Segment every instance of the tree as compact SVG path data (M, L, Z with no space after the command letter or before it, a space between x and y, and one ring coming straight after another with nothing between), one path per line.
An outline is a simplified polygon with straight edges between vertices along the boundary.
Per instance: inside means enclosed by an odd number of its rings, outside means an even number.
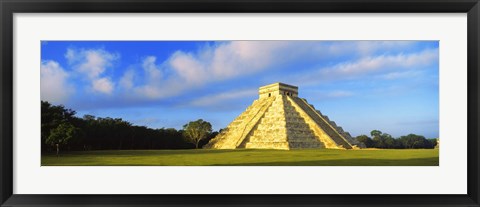
M418 148L434 148L430 145L429 141L422 136L414 134L408 134L410 135L403 136L399 139L402 143L405 148L417 149Z
M41 144L42 154L56 149L57 143L59 151L60 147L70 150L111 150L116 149L120 150L141 149L188 149L193 148L192 144L186 141L183 130L177 130L173 128L165 129L154 129L143 126L137 126L120 118L100 117L96 117L92 115L85 115L81 118L77 117L74 110L66 108L62 105L54 105L45 101L41 101ZM213 135L213 132L199 143L199 147ZM67 132L71 134L74 139L69 139ZM76 129L71 131L74 127Z
M199 120L191 122L188 123L183 126L184 134L184 135L188 142L195 144L196 149L198 149L198 146L201 140L205 139L212 131L212 125L208 122L205 121L201 119L199 119Z
M67 145L75 139L79 137L79 129L75 127L71 124L66 122L64 122L60 124L55 128L51 130L50 134L46 140L46 143L56 147L56 152L58 157L59 151L61 146L65 146Z
M371 133L372 138L374 147L377 148L386 148L385 140L385 136L382 136L382 132L378 130L372 130Z
M371 133L371 135L373 138L378 137L382 134L382 132L378 130L372 130Z
M374 144L372 139L366 135L359 135L361 136L357 136L356 139L358 141L364 143L367 148L375 147L374 146Z
M374 140L376 143L378 148L387 148L385 149L395 148L396 144L396 140L389 134L385 133L380 134L382 135L376 137Z
M52 130L58 127L62 123L68 122L73 123L75 118L74 116L76 112L71 109L68 109L61 105L56 106L46 101L41 101L41 132L42 152L46 151L48 147L48 143L46 141L50 135Z
M400 142L396 139L394 138L390 135L386 133L384 133L380 136L383 138L384 142L384 147L390 149L394 149L401 148L401 146Z

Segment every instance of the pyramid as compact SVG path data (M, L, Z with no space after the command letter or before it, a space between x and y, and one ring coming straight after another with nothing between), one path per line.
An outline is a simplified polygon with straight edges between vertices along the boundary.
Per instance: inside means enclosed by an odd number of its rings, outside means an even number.
M244 112L233 121L204 147L212 149L234 149L241 148L264 149L282 149L287 150L291 149L314 148L349 149L364 148L363 144L352 138L350 134L346 132L334 122L317 110L304 99L298 97L298 87L281 83L273 83L259 88L259 99L255 100Z

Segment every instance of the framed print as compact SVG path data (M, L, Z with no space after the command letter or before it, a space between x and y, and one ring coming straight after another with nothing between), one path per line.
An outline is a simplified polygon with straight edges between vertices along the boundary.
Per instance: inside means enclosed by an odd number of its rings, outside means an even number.
M418 205L479 206L478 79L479 1L338 1L227 1L73 1L34 1L1 1L2 20L1 77L1 206L136 206L140 205L163 206L243 206L302 205L321 206Z

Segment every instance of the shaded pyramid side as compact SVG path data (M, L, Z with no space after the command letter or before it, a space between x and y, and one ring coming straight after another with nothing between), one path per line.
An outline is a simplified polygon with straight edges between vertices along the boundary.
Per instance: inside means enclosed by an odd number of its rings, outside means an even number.
M299 113L295 109L291 104L286 96L278 95L276 99L268 109L265 114L252 131L252 132L247 139L248 141L245 146L245 148L267 149L283 149L306 148L324 148L324 145L316 137L314 133L306 123Z
M251 131L256 125L258 121L262 118L269 107L275 99L275 97L270 97L268 98L258 99L253 102L246 110L233 121L214 138L202 148L225 149L234 149L239 147L242 143L245 144L244 141Z
M296 97L292 97L291 99L318 125L328 136L335 144L337 146L327 146L327 148L343 148L347 149L358 148L362 148L362 145L356 140L351 137L349 133L344 131L342 127L336 125L336 123L328 119L328 117L321 114L321 112L317 110L304 99Z
M261 98L256 100L239 116L218 135L207 144L204 148L224 149L247 148L272 149L318 148L350 149L364 147L334 122L317 110L304 99L280 94L275 96Z
M345 138L352 146L352 148L356 149L361 148L366 148L365 144L361 142L360 142L352 137L349 132L344 131L342 127L337 125L334 121L331 121L328 117L328 116L323 115L319 110L315 110L317 114L324 118L326 122L328 122L331 126L335 128L339 134ZM309 105L314 109L315 109L313 105ZM306 103L306 100L305 101Z
M305 122L310 128L314 133L316 138L320 140L326 148L333 149L341 149L344 147L340 145L333 139L332 139L328 133L326 133L326 130L321 127L309 114L308 111L306 111L296 102L294 97L288 97L288 99L297 112L302 116Z

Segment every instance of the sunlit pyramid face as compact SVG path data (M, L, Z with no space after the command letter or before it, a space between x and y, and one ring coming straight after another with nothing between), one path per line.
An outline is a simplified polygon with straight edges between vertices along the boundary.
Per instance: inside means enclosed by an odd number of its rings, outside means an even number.
M282 83L274 83L259 88L259 99L255 100L245 111L232 122L218 135L207 144L204 148L225 149L247 148L266 149L284 149L286 150L300 148L323 148L346 149L359 148L364 147L334 122L329 120L328 117L323 115L304 99L298 97L298 87Z

